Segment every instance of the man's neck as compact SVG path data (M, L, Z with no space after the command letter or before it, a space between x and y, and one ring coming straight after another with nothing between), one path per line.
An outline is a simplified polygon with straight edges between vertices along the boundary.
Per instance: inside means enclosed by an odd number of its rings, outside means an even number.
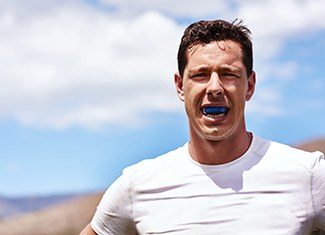
M242 135L237 137L237 136L218 141L212 141L201 138L191 138L189 145L189 151L192 158L196 161L202 164L212 165L216 165L223 164L230 162L238 158L244 154L249 148L251 144L252 138L252 133L246 132Z

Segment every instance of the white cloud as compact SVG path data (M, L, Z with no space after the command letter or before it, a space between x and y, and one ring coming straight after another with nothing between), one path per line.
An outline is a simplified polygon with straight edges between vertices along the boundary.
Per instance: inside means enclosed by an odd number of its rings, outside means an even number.
M233 4L228 0L203 0L199 1L195 0L177 0L179 1L169 0L160 1L144 0L137 1L129 0L98 0L103 4L111 6L118 15L126 16L126 17L135 15L140 14L148 10L152 10L161 12L167 15L179 18L193 18L220 17L228 15L232 8Z
M27 125L55 128L63 128L71 126L80 126L88 128L99 128L106 124L139 125L146 121L144 116L152 111L163 112L176 112L182 110L173 87L173 74L176 68L176 58L177 48L184 26L177 24L173 18L223 18L231 20L237 17L241 18L252 29L257 62L258 79L266 80L275 75L288 79L298 70L298 64L289 61L280 65L273 61L287 38L307 31L324 29L323 12L325 2L321 0L285 1L266 1L250 0L242 2L232 1L184 1L127 1L105 0L101 1L109 10L96 6L85 5L84 1L76 0L65 1L57 0L45 1L37 0L23 1L0 1L0 59L0 117L14 119ZM255 96L248 112L266 113L270 115L279 115L282 111L278 108L282 98L276 88L262 88L264 96ZM278 75L273 73L276 65ZM268 105L259 105L266 101Z
M273 87L266 87L260 86L258 90L253 97L252 101L248 102L247 108L248 114L249 114L255 119L263 119L269 117L281 116L285 114L285 110L282 108L280 104L283 97L282 96L280 92L278 91Z
M277 1L267 0L263 1L257 0L249 0L247 1L241 1L239 4L237 13L246 23L252 29L256 54L257 52L258 56L268 59L278 53L282 49L281 47L283 43L287 38L308 33L314 30L325 29L325 24L323 14L325 7L325 1L319 0L295 0Z
M112 18L108 15L81 8L71 8L67 7L52 11L48 14L31 20L24 24L19 24L15 18L11 19L10 27L2 30L7 32L0 40L1 92L1 100L0 116L14 118L25 124L58 128L62 128L75 125L93 128L108 123L128 123L128 125L138 125L145 113L153 110L173 112L179 109L176 94L172 87L173 75L176 65L176 51L181 29L176 23L154 12L148 12L137 17L132 22L124 20Z

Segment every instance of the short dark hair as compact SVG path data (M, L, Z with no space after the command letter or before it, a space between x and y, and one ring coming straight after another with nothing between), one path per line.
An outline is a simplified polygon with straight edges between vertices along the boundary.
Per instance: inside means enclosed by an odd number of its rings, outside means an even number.
M237 20L237 19L231 23L223 20L212 20L210 21L204 20L193 23L186 28L183 35L180 43L177 57L178 61L178 69L181 77L183 77L184 71L186 66L188 62L187 55L188 49L195 45L202 44L207 44L214 41L229 40L233 41L239 44L242 50L243 58L243 62L246 68L247 72L247 76L249 77L253 70L253 53L252 44L250 36L251 32L247 27L242 24L242 20Z

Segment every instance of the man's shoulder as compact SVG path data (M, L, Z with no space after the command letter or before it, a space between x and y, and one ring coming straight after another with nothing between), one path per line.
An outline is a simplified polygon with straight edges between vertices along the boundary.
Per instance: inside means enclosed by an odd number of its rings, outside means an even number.
M290 157L293 156L302 158L306 158L315 157L323 154L319 151L316 151L312 152L303 150L298 148L297 147L282 143L275 141L271 141L270 144L271 149L278 152L278 153L282 153Z
M275 141L271 141L268 153L272 158L276 159L285 163L297 164L307 169L309 169L313 168L315 164L324 158L324 154L318 151L312 152L307 151L282 143L277 142Z
M150 172L156 172L161 170L170 169L180 164L185 158L186 160L186 156L185 156L188 152L188 145L187 143L182 146L178 148L169 151L165 153L154 158L146 159L143 160L124 169L124 172L128 172L129 173L138 175L141 174L150 174Z

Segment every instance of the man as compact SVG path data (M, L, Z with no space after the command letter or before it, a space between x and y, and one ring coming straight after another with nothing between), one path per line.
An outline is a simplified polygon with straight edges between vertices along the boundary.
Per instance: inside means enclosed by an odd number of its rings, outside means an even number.
M250 31L239 22L230 23L220 20L214 21L200 21L191 25L185 30L178 52L178 72L174 77L178 98L184 102L189 124L190 141L182 147L154 159L143 161L124 170L122 176L108 189L99 205L92 221L81 234L199 234L283 234L288 235L309 234L317 230L325 230L325 159L320 152L309 153L281 144L263 139L247 131L244 118L245 103L250 100L254 92L256 76L252 66L253 62L252 44L250 38Z

